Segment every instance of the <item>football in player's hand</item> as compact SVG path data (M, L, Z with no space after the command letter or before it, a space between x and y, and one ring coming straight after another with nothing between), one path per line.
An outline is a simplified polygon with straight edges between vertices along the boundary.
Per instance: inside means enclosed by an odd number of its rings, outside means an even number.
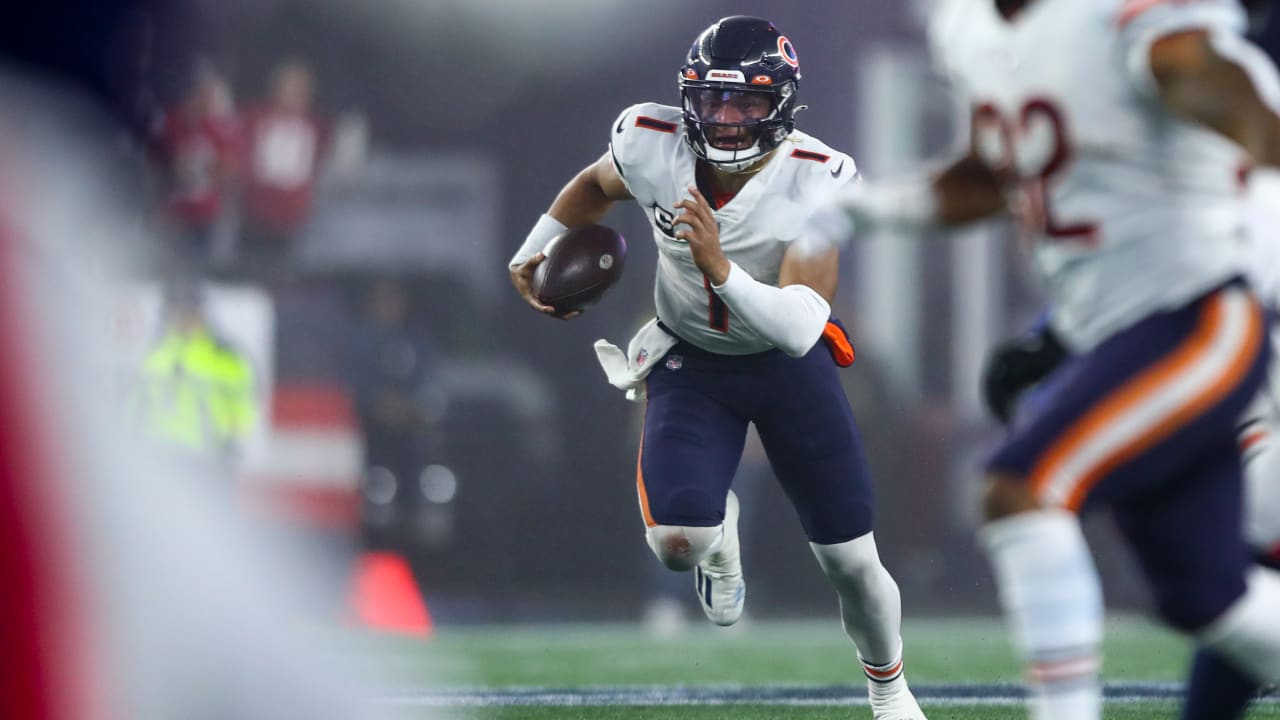
M568 229L552 240L544 250L545 258L535 269L531 289L534 295L541 303L553 307L558 315L584 310L594 304L621 277L627 250L626 240L617 231L602 225L588 224Z

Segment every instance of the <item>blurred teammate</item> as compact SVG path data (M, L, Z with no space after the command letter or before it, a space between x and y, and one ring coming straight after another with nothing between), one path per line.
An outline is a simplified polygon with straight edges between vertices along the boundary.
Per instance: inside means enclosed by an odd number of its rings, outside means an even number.
M1013 209L1024 219L1054 309L1049 326L1069 356L1037 403L990 459L982 541L993 565L1005 611L1030 672L1034 719L1100 718L1099 670L1103 607L1099 583L1077 520L1078 512L1106 505L1135 552L1162 617L1260 682L1280 679L1280 575L1252 567L1240 530L1241 473L1234 432L1237 419L1263 383L1269 346L1259 304L1241 279L1249 257L1236 181L1240 145L1260 164L1280 164L1280 119L1267 107L1251 77L1268 63L1240 37L1245 15L1234 0L952 0L934 20L935 50L974 109L968 152L928 179L843 192L834 212L819 213L812 224L834 238L847 231L850 216L858 226L956 224Z
M596 346L611 382L635 395L648 394L638 470L638 492L649 545L667 568L695 572L697 594L709 619L728 626L741 616L745 592L737 531L738 503L730 488L749 424L754 423L776 474L794 505L816 557L839 596L844 625L864 665L873 715L880 720L924 718L903 677L898 586L880 563L874 539L871 486L859 437L835 370L853 362L853 348L829 312L837 281L837 250L806 258L790 250L815 199L856 176L852 158L795 129L799 64L792 44L767 20L738 16L721 19L697 37L678 75L683 108L647 103L626 108L610 131L611 149L567 184L510 262L513 283L534 309L552 314L531 295L528 284L548 242L568 227L601 220L617 200L635 199L648 215L659 254L655 294L658 316L632 340L627 355L603 341Z

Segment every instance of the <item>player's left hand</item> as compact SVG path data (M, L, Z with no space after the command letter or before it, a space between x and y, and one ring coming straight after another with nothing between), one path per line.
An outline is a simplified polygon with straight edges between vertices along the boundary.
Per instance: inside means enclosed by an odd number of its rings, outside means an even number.
M712 207L696 187L689 186L691 198L675 202L675 207L683 211L672 219L673 225L684 225L688 228L676 231L676 238L686 241L689 245L695 264L715 285L723 284L727 279L730 269L730 264L723 252L720 244L719 229Z
M1006 425L1012 420L1020 396L1028 389L1037 384L1056 370L1068 356L1068 352L1046 327L1038 331L1000 344L988 355L982 381L983 396L989 410L996 419Z

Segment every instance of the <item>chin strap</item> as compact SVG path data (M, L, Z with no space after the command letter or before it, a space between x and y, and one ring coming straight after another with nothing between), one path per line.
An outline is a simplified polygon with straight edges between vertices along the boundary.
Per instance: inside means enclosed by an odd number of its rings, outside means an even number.
M715 148L706 140L704 135L703 141L705 146L705 160L723 170L730 172L738 172L747 168L756 163L768 153L761 149L758 138L753 145L740 151L729 151ZM717 154L731 155L735 159L725 160L715 158ZM742 152L751 152L755 153L743 159L737 159L737 155Z

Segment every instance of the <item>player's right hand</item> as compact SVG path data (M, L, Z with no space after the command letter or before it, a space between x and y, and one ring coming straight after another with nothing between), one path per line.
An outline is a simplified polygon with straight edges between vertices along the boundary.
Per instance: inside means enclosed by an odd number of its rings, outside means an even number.
M523 264L510 271L511 279L513 284L522 297L533 309L560 319L569 320L581 315L581 311L574 311L561 315L556 313L555 309L551 306L541 303L532 292L532 281L535 270L546 258L545 253L539 252Z
M555 309L538 301L532 290L532 282L534 273L538 265L546 259L545 253L539 252L524 263L510 271L512 283L526 303L537 311L555 316Z

